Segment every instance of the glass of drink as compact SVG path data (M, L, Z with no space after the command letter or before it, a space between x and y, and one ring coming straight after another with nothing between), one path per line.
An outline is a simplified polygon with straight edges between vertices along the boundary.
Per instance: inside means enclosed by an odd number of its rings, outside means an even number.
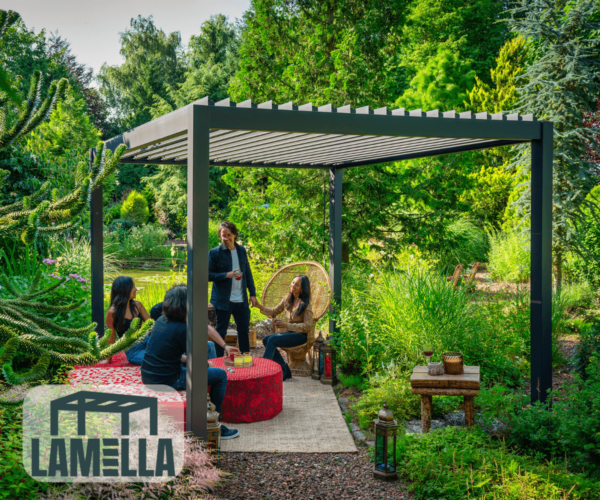
M430 360L433 354L433 346L430 344L425 344L423 347L423 353L427 358L428 362Z
M237 271L236 269L235 279L238 281L242 279L242 277L243 273L238 269Z

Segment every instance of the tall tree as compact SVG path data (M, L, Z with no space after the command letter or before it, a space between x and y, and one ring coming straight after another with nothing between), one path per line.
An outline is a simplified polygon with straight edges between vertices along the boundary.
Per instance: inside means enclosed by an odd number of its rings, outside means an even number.
M518 90L521 97L519 108L521 112L532 113L539 119L554 122L553 197L553 251L557 289L562 285L562 265L565 253L570 250L585 254L576 227L582 216L581 207L590 205L593 201L585 198L595 184L591 174L594 164L586 155L588 144L596 144L598 129L584 125L584 114L595 109L595 99L598 94L598 74L593 61L598 58L600 40L596 34L600 26L594 19L598 12L599 0L574 0L567 2L556 0L520 0L511 11L510 29L526 38L535 59L522 76L522 84ZM528 176L530 168L530 147L518 148L519 153L514 163ZM518 214L524 218L529 216L530 189L525 189L518 201Z
M156 118L206 96L215 101L227 98L231 78L237 73L238 63L239 37L237 28L222 14L213 16L201 25L199 35L192 35L186 55L187 65L184 82L176 86L167 85L168 99L155 95L154 105L150 110L152 117ZM157 199L157 208L171 215L187 211L187 175L184 167L163 165L156 167L156 172L144 178L152 189ZM214 166L210 171L211 188L210 192L211 208L222 209L226 208L229 196L229 188L221 181L226 169Z
M150 110L154 104L156 95L169 101L168 86L173 87L183 81L185 67L183 58L180 32L167 33L155 26L152 16L145 18L139 16L131 20L130 28L120 34L121 46L120 54L124 57L124 63L119 66L103 65L98 76L100 91L115 114L118 127L121 132L152 120Z
M424 67L420 69L410 83L411 87L396 101L396 106L406 108L410 110L421 108L426 111L438 109L443 112L451 110L462 111L465 106L468 92L475 84L475 71L471 69L472 63L468 60L462 60L456 52L441 48L434 57L430 59Z
M403 39L401 61L406 70L407 79L411 79L441 48L457 54L461 60L472 60L472 68L479 77L489 83L489 72L494 66L494 59L507 37L507 26L499 21L505 17L506 2L495 0L412 0L402 32Z
M240 70L231 86L232 97L238 101L250 98L256 101L272 100L278 103L292 101L297 104L311 102L315 105L330 103L337 106L350 104L354 106L383 106L392 103L399 92L399 86L403 80L396 56L408 0L253 0L244 17L245 26L242 33L242 45L240 49Z

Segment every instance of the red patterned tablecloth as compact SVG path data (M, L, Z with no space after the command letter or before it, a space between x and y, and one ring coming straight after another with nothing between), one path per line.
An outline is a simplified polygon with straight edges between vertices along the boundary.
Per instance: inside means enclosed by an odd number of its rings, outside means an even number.
M278 364L270 360L259 358L253 358L254 367L245 368L234 368L234 373L227 372L228 382L225 398L222 405L221 418L224 423L247 423L267 420L273 418L281 412L283 399L282 369ZM134 386L140 395L148 395L141 380L140 366L130 365L127 361L124 352L113 356L111 364L101 364L90 366L77 366L70 372L70 381L72 385L89 383L112 384L126 384ZM166 406L186 404L186 392L181 390L180 395L181 399L176 402L159 398L159 403ZM224 369L224 358L216 358L211 361L215 367Z
M270 360L259 358L253 358L254 366L246 368L233 368L235 373L227 372L228 379L226 392L221 411L221 420L226 423L248 423L266 420L273 418L281 412L283 400L282 370L280 365ZM216 358L211 361L215 367L224 369L224 358Z

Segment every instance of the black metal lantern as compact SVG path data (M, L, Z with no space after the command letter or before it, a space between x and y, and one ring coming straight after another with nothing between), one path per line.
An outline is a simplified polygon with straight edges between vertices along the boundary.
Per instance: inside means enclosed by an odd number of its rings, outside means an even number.
M336 353L333 347L331 339L327 339L322 346L320 352L321 352L320 361L322 373L321 374L321 383L329 385L337 385L336 370Z
M208 393L207 395L207 446L211 453L215 453L218 455L220 451L220 446L221 424L219 421L219 415L216 411L216 407L212 402Z
M397 462L396 451L397 431L398 425L388 407L386 402L378 414L378 418L374 421L375 433L375 438L374 477L379 479L388 480L397 479Z
M313 345L312 362L312 378L319 381L322 374L321 353L321 348L323 344L324 340L319 330L319 334L315 341Z

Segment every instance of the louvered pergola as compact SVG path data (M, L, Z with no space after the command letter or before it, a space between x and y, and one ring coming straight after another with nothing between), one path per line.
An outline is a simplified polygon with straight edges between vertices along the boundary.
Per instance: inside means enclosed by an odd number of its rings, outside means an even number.
M204 395L207 384L207 340L205 327L208 323L208 256L209 166L225 166L328 169L330 173L330 209L329 266L333 302L341 305L342 172L347 168L496 147L531 142L531 401L545 400L552 383L551 327L552 307L552 183L553 123L536 121L532 115L442 112L383 108L379 109L304 105L242 102L237 104L228 99L214 103L204 98L107 141L105 147L113 151L122 143L128 147L120 163L186 165L188 182L188 236L187 430L206 438L206 401L204 397L193 398L193 388L198 387L197 394ZM103 280L102 187L92 193L91 208L92 242L92 320L97 322L100 335L104 334ZM335 321L330 321L330 333L336 332Z

